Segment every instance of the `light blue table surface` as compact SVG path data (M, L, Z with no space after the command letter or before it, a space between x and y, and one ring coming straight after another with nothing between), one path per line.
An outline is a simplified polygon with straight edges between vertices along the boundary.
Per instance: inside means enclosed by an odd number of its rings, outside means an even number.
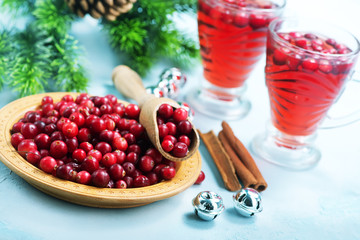
M47 195L31 186L0 162L0 240L17 239L31 240L44 239L352 239L360 239L360 122L343 127L327 130L320 130L316 142L322 153L322 159L315 168L302 172L294 172L278 167L256 158L255 159L269 186L262 194L264 211L252 218L243 218L234 211L232 200L232 193L226 190L211 158L205 147L201 144L202 169L206 175L205 181L200 185L194 185L176 196L144 206L130 209L102 209L81 206L66 202ZM74 25L72 31L85 49L91 79L89 93L95 95L113 94L120 98L124 98L112 87L111 70L120 63L108 45L106 38L92 18L86 18ZM324 18L346 28L360 38L360 1L356 0L301 0L289 0L285 15L310 16ZM238 137L248 146L254 136L263 131L269 119L269 105L264 80L264 57L248 80L247 97L252 101L251 113L245 119L229 122ZM210 189L223 197L226 209L222 215L210 222L201 221L193 213L192 200L199 192ZM359 105L359 94L360 86L350 83L338 104L331 112L336 115L346 112ZM216 133L221 129L220 120L211 119L196 112L194 123L203 133L213 129ZM188 82L182 91L185 95L187 90L197 85L202 73L201 65L199 64L187 72ZM153 83L164 68L169 66L158 63L144 80L145 86ZM16 99L16 94L5 88L1 93L0 103L1 107ZM196 35L196 20L188 17L183 21L189 26L188 31L193 31ZM3 15L2 22L8 20Z

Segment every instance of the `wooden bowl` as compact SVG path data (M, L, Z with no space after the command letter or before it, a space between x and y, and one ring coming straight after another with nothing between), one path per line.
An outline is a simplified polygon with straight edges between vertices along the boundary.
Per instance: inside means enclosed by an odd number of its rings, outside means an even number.
M76 98L77 93L56 92L58 93L49 93L34 95L22 98L12 102L7 105L0 110L0 159L6 166L33 186L42 191L54 197L74 203L87 206L106 208L127 208L141 206L173 196L183 191L194 184L197 178L201 169L201 160L199 152L189 159L185 161L177 163L177 172L175 177L169 181L163 181L157 184L145 187L124 189L106 188L99 188L76 183L71 181L63 180L46 173L29 163L17 153L15 149L11 144L11 136L10 131L14 123L24 116L27 111L36 109L40 104L43 97L47 95L52 97L57 103L64 95L69 94ZM122 103L128 104L126 101Z

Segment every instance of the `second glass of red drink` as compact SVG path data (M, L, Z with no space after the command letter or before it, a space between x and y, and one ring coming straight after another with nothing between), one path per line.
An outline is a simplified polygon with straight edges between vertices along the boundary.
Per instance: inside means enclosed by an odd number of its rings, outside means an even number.
M193 91L187 96L187 101L197 110L213 117L224 119L237 119L245 116L250 109L251 103L244 98L245 85L245 81L249 76L254 67L265 51L267 27L271 21L279 16L285 6L285 0L198 0L198 29L201 54L204 74L204 79L202 87Z

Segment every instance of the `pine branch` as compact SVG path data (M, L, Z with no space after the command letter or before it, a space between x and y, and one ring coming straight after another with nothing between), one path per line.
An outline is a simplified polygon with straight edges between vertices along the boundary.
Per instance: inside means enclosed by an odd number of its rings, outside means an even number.
M49 77L49 61L51 49L49 46L50 40L42 30L37 28L35 25L29 24L23 32L16 33L14 36L14 40L16 40L15 50L17 53L12 60L12 65L9 85L19 92L20 96L24 96L33 94L44 91L44 87L47 83L46 81Z
M0 8L2 12L7 11L13 14L13 16L26 15L30 13L34 8L34 4L36 0L2 0L0 4Z
M58 53L56 59L55 57L51 63L51 66L53 70L53 78L55 81L57 89L60 89L64 91L75 91L80 92L86 90L88 82L84 67L80 64L84 61L79 56L79 50L77 46L78 42L74 38L67 34L64 38L54 43L54 45Z
M0 91L3 87L7 77L10 73L9 68L9 63L11 58L12 48L11 32L5 29L0 33Z

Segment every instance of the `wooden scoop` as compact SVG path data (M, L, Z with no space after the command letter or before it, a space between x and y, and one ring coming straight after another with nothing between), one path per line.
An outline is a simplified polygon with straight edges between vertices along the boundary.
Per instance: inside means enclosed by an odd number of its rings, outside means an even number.
M160 141L157 120L157 112L160 105L166 103L175 108L179 108L180 107L178 103L171 99L165 98L159 98L151 94L147 93L143 85L140 76L135 71L124 65L120 65L115 67L112 74L112 79L117 90L125 96L125 97L134 99L139 105L141 109L139 120L146 130L150 140L160 153L166 158L172 161L183 161L191 157L197 150L199 146L199 136L193 124L192 132L190 134L191 143L188 154L182 158L175 157L163 150Z

